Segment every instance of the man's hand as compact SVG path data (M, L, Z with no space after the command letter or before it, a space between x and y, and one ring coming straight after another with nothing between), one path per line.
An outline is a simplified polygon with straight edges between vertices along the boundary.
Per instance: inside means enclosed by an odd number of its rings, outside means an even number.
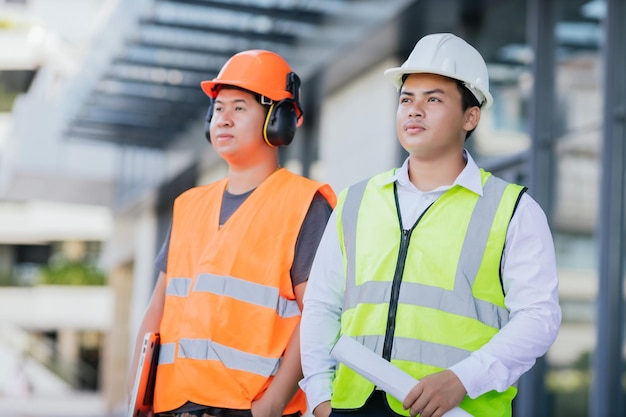
M330 414L332 410L331 408L330 401L326 401L321 403L317 406L315 408L313 411L313 415L316 417L328 417Z
M403 402L403 408L409 409L411 417L415 417L418 413L422 417L441 417L446 412L459 405L466 394L465 388L455 374L450 369L427 376L421 379L419 383L414 386L407 395Z

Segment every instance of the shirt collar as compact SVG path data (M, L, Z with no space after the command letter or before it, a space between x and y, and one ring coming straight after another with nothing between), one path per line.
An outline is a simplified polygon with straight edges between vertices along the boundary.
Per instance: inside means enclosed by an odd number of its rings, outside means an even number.
M483 195L483 190L481 173L479 168L468 151L464 149L464 157L467 163L463 170L455 180L452 186L457 185L465 188L481 196ZM407 157L401 167L395 170L393 174L385 180L381 182L381 186L385 186L397 181L401 186L412 186L409 178L408 167L410 157ZM445 189L451 188L451 186L443 186Z

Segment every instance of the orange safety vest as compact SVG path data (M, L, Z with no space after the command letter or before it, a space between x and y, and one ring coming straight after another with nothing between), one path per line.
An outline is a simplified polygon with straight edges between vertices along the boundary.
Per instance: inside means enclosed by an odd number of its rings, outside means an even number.
M315 193L319 191L334 208L337 199L331 187L280 169L263 182L232 215L223 226L219 228L219 215L227 178L206 186L191 188L175 200L168 261L166 296L160 330L161 342L154 397L154 412L164 412L178 408L188 401L217 408L250 409L252 401L261 397L272 380L291 337L300 321L300 311L295 298L290 274L297 238ZM287 414L306 411L305 394L300 389L283 411Z

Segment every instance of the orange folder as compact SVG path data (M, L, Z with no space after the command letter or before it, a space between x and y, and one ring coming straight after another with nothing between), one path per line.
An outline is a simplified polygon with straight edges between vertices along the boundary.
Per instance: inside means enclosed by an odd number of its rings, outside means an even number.
M138 365L130 404L128 413L128 417L150 417L154 415L152 411L154 388L160 342L160 337L158 332L149 332L144 337L140 359Z

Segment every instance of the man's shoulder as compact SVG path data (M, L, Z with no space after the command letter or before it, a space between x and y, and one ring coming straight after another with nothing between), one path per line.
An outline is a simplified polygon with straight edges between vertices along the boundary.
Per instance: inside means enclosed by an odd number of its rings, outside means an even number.
M304 195L309 195L313 198L321 196L325 200L332 206L334 207L336 200L336 196L335 192L329 184L318 181L283 169L281 173L283 180L283 185L280 189L287 193L304 193Z
M192 187L182 192L177 198L177 200L192 199L197 197L202 196L215 191L216 189L222 192L225 188L227 179L222 179L211 183Z
M382 172L377 173L368 177L356 181L344 189L344 191L351 189L360 188L364 187L370 183L380 186L391 184L395 181L397 168L393 168Z
M282 180L291 183L296 186L303 185L311 186L316 185L314 186L319 186L323 185L322 183L312 179L299 174L297 174L286 169L281 170L281 176Z

